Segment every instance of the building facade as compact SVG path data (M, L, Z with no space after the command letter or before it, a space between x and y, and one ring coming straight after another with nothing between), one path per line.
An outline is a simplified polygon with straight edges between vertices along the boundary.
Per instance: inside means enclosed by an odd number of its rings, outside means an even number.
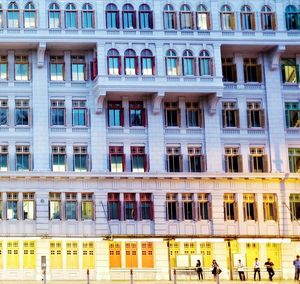
M0 220L0 280L18 279L41 280L42 258L46 260L47 280L84 279L88 268L92 279L127 279L132 268L136 279L170 279L173 268L183 269L195 266L197 259L201 259L207 279L211 277L210 269L212 260L216 259L222 268L224 279L235 279L237 259L241 258L250 272L257 256L263 264L269 256L275 264L276 278L293 278L292 260L300 251L300 95L299 74L300 54L300 0L240 1L164 1L156 0L134 1L125 0L55 1L46 0L29 2L23 1L2 1L0 8Z

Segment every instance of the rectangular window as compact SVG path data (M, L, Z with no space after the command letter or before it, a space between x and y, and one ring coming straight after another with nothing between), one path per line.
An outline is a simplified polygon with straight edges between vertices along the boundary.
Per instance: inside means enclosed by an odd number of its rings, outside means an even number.
M1 99L0 102L0 125L1 127L6 126L10 125L9 124L9 113L8 104L8 100L4 99Z
M209 194L204 193L201 193L197 194L197 214L198 220L211 220L212 218L212 212L211 203L209 199L210 198ZM196 216L193 218L196 219Z
M73 100L72 103L72 125L76 127L87 126L88 117L88 113L86 105L86 100Z
M61 219L61 194L59 193L50 193L49 207L49 219L52 220L57 219Z
M253 128L257 127L264 128L265 126L265 113L261 106L261 103L259 102L247 102L247 112L248 128Z
M229 193L225 193L224 196L224 221L228 221L232 220L233 221L237 221L238 219L238 212L237 203L235 200L235 194Z
M123 127L124 125L124 112L121 101L112 101L108 102L108 119L109 127L117 127L115 126Z
M82 193L82 203L81 214L82 220L94 220L94 203L93 194L91 193Z
M182 207L183 213L182 211L183 220L193 220L195 216L194 217L193 211L194 207L193 198L193 194L182 194Z
M142 255L142 268L154 268L154 257L153 246L153 242L143 242L141 243Z
M52 171L57 172L65 172L66 170L66 151L65 146L52 146Z
M266 154L265 156L265 151L263 147L251 147L250 150L250 171L253 172L268 172L268 158Z
M86 81L87 79L87 74L85 58L84 56L71 56L72 66L71 64L72 77L72 81Z
M295 127L300 127L300 107L299 102L286 102L285 105L286 124L287 129L288 128Z
M7 207L6 216L7 220L18 219L19 219L18 204L19 203L18 198L18 193L7 193Z
M177 194L168 193L166 196L166 220L179 220L179 204L177 200Z
M233 127L238 128L240 127L239 110L236 102L223 102L222 105L222 112L223 124L223 128Z
M64 56L50 56L50 80L53 81L64 81L65 79L65 69Z
M180 110L177 102L166 102L164 103L165 119L165 127L180 127L181 123L180 122Z
M25 99L16 99L15 102L15 125L18 126L29 126L30 124L30 111L29 100Z
M82 245L82 268L85 269L95 269L95 245L93 241L88 241L90 242L83 242Z
M108 193L108 205L107 203L108 209L108 219L111 220L121 220L121 203L119 193Z
M62 269L63 265L62 264L62 245L61 241L50 241L50 269Z
M112 268L121 268L121 242L110 241L109 244L109 267Z
M220 16L221 18L221 22L222 30L228 31L235 30L235 17L233 12L229 12L229 11L227 12L221 12Z
M18 269L19 267L19 242L17 241L7 241L7 249L6 264L6 268L9 269Z
M290 172L293 173L300 173L300 148L289 148L288 150L289 158L289 162Z
M202 172L206 171L206 164L205 157L202 153L202 148L198 146L189 146L188 149L188 153L189 171L192 172Z
M167 168L167 172L181 172L183 171L183 167L181 151L180 147L173 146L169 146L166 148Z
M276 195L274 194L263 194L263 205L264 217L264 221L273 220L273 221L277 221L277 208Z
M151 193L140 193L140 219L143 220L153 220L154 218L154 208L153 204L152 197Z
M300 220L300 194L290 194L289 201L290 206L290 210L291 220L294 221Z
M198 30L209 30L211 29L210 14L209 12L199 11L200 12L196 12L196 26Z
M137 204L136 200L135 193L124 193L124 219L127 220L137 220L138 216L137 208Z
M240 151L239 147L225 147L225 168L226 172L242 172L243 170L242 159L242 155L240 155Z
M125 166L125 155L123 152L123 146L110 146L109 148L110 162L109 160L110 167L110 171L116 173L120 172L124 172L126 167Z
M74 146L73 149L73 155L74 171L77 172L87 172L89 169L89 161L87 151L87 146Z
M237 82L237 74L236 65L233 58L222 58L222 67L223 81L226 82Z
M8 153L8 145L0 145L0 170L1 172L8 171L8 160L9 162L8 156L9 158Z
M243 194L243 205L244 217L244 221L249 221L253 220L256 221L257 219L257 209L255 199L255 195L253 194Z
M19 145L17 146L16 147L16 171L30 171L31 169L31 159L30 150L30 146L26 145Z
M34 220L35 218L35 194L33 193L23 193L23 219L26 220Z
M23 241L23 268L26 269L35 269L36 267L36 245L35 241L29 240L31 241Z
M137 268L138 266L137 248L137 242L126 242L125 245L125 249L126 259L125 257L126 264L126 268Z
M130 123L130 127L136 126L140 126L145 127L146 125L145 108L144 110L143 102L141 101L131 101L130 103L129 101L129 105Z
M201 108L200 110L199 103L197 102L190 102L186 103L186 117L187 127L203 127L203 113Z
M276 30L276 16L274 12L264 11L262 11L261 14L261 23L262 29L263 31L272 30Z
M8 63L7 56L0 56L0 80L8 80Z
M70 242L67 242L66 245L66 269L78 269L78 242L74 241Z
M30 80L29 64L29 60L28 56L27 56L21 55L23 56L15 56L15 80L18 81L26 81Z
M244 58L244 78L246 83L249 82L256 82L261 83L262 81L262 69L261 65L257 63L257 59L255 58Z
M66 198L65 203L65 219L68 220L77 220L77 194L75 193L66 193L65 198Z
M147 170L147 156L145 153L145 147L143 146L131 146L131 168L132 172L146 172Z
M2 200L3 196L2 198L2 193L0 193L0 220L3 220L3 198ZM3 244L1 242L0 240L0 244ZM0 259L1 259L1 255L0 254ZM0 267L1 269L1 265ZM0 261L1 263L1 260Z
M66 112L65 107L65 101L63 100L51 100L50 118L51 122L51 126L66 126L66 122L65 115Z
M282 66L281 64L282 72L282 82L285 83L299 83L299 65L297 65L296 60L295 58L285 58L287 59L282 59Z

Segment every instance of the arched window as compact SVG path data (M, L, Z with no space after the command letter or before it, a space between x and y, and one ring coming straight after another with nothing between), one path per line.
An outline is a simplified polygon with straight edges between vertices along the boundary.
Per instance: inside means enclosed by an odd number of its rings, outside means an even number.
M182 29L186 29L190 30L193 29L193 15L189 6L185 4L181 6L180 11L180 28Z
M136 27L136 13L132 5L128 4L126 4L123 6L122 17L123 29L135 29Z
M118 29L120 25L119 22L119 12L117 6L113 4L108 4L106 7L106 28L109 29Z
M248 5L244 5L241 9L241 29L244 30L255 30L255 15L251 10L251 9Z
M141 53L141 74L144 75L155 75L155 59L151 51L147 49L143 49Z
M201 5L198 6L196 14L196 21L197 29L200 30L210 30L211 26L210 21L210 14L205 6L201 4Z
M204 75L213 76L213 66L212 59L208 51L204 50L202 50L199 55L199 68L200 76L206 76Z
M3 20L3 9L1 3L0 5L0 28L3 28L3 23L4 25Z
M150 8L147 4L142 4L139 8L139 28L142 29L153 29L153 13Z
M275 30L276 28L276 19L275 14L269 6L266 5L262 7L261 12L261 22L262 30Z
M65 12L65 28L68 29L76 29L77 27L77 13L76 6L72 3L68 3L70 4L67 4Z
M115 49L110 49L107 54L107 70L109 75L121 75L121 58L119 52Z
M18 28L20 27L19 22L19 10L17 4L15 2L11 2L8 6L7 15L7 27L10 28Z
M55 3L51 3L49 7L49 28L56 29L61 28L61 13L59 5Z
M94 18L94 11L92 5L88 3L85 3L82 8L82 28L85 29L93 29L95 27Z
M300 29L300 14L296 7L292 5L290 5L286 7L286 26L287 30L296 30Z
M164 28L168 30L172 30L177 29L177 16L175 11L174 10L173 6L169 4L167 4L164 8Z
M184 76L189 76L196 75L195 72L195 60L193 54L191 50L186 50L183 52L182 63L182 71Z
M26 4L24 10L24 28L35 28L36 26L36 14L35 5L34 7L33 3L30 2Z
M223 5L221 8L220 17L222 30L235 30L235 19L234 14L231 9L229 5Z
M179 60L175 51L171 49L166 52L165 65L166 63L166 74L169 76L176 76L180 75Z
M124 53L124 67L125 75L138 75L138 59L135 51L131 49L127 49Z

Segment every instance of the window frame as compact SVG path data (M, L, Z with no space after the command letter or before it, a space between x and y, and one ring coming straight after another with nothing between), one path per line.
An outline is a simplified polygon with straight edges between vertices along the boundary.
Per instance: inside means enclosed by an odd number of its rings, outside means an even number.
M7 28L10 29L19 29L20 27L20 11L18 6L16 2L10 2L8 6L6 16L7 24ZM14 23L11 27L10 22L10 16L12 12L13 14L13 21ZM15 27L15 21L14 16L16 12L17 18L17 24Z
M14 80L17 81L30 81L31 79L30 67L29 56L27 55L15 55L14 58ZM19 75L17 71L17 66L20 66L21 69L18 71L21 71L20 75L20 79L18 79ZM26 67L26 70L25 68L27 74L22 74L24 67Z
M211 30L211 16L209 11L208 11L206 6L202 4L199 4L195 13L196 15L196 22L195 26L199 32L200 31ZM200 17L204 16L205 14L205 28L201 28L201 25L199 25L199 17L202 16Z
M50 192L49 195L49 220L62 220L62 213L63 215L62 204L61 193ZM52 209L51 203L54 202L54 204L58 203L58 206L57 205L54 207L58 207L58 209L60 210L57 212L58 211L53 211L55 208ZM56 215L59 211L59 217L60 218L56 218L57 215L54 216L54 212Z
M240 120L239 109L236 101L225 101L223 102L222 103L222 114L223 128L240 128Z
M177 55L176 51L172 49L169 49L166 53L165 59L165 63L166 75L169 76L180 76L180 69L179 58Z
M206 172L206 159L205 155L203 155L201 146L188 146L188 156L189 172L193 172L195 173L200 172ZM194 161L196 158L198 161L198 163ZM198 166L200 168L197 168L197 164Z
M134 76L139 75L139 62L138 57L136 53L133 49L126 49L124 53L124 75L129 76ZM133 69L132 67L132 62L134 67Z
M243 5L241 9L240 16L241 26L241 30L244 31L255 31L256 27L255 17L255 13L254 13L249 5Z
M153 28L153 12L149 6L150 5L145 4L141 4L139 7L139 12L138 10L139 16L138 15L139 21L139 29L142 30L152 30ZM145 24L144 27L142 23L145 23L147 21L145 20L148 19L147 28ZM142 20L142 16L144 19L144 20Z
M188 4L184 4L182 5L181 5L179 13L180 25L180 29L183 30L193 30L194 28L194 20L193 13L191 10L190 6Z
M278 213L277 198L276 194L263 193L263 209L264 221L273 221L278 222Z
M108 220L117 220L121 221L122 219L122 204L120 200L120 193L113 193L111 192L107 194L107 199L108 217L107 215ZM111 213L114 209L112 206L112 204L116 204L117 206L117 214L118 218L115 218L111 215L113 215L116 213L112 214Z
M136 193L124 193L123 209L124 211L124 221L128 220L137 221L139 216L138 212L136 196ZM129 215L128 210L130 210L131 208L132 211Z
M88 81L87 80L87 65L85 60L85 56L79 55L72 55L71 58L71 81L80 82ZM79 65L83 66L83 76L82 75L80 71L78 71L78 66L81 66ZM74 72L74 69L73 69L76 65L77 67L77 72ZM75 78L74 73L76 74L78 78ZM82 79L79 77L83 77L83 78Z
M105 13L106 15L105 20L106 18L106 29L119 29L120 27L120 14L118 9L116 5L112 3L110 3L106 5ZM109 16L113 15L114 13L115 15L115 23L114 21L115 27L109 27Z
M178 221L180 220L179 207L178 194L176 193L167 193L166 196L166 221ZM174 210L175 208L175 212L173 212ZM169 213L172 212L171 214Z
M108 127L124 127L124 109L122 105L122 101L109 101L107 102L108 118ZM118 111L118 115L119 119L117 121L119 120L119 124L116 124L116 115L115 111ZM113 111L114 121L114 122L112 125L111 120L111 111Z
M6 220L19 220L20 218L19 205L20 201L19 199L18 192L9 192L5 195L7 195L6 202ZM12 210L13 210L12 215L8 213L11 208ZM15 204L11 207L9 205L9 204Z
M265 153L265 148L261 146L257 147L250 147L250 152L249 156L250 162L250 172L255 173L264 173L268 172L268 157Z
M64 28L68 30L74 30L78 29L78 11L75 4L73 3L68 3L65 8L64 13ZM73 23L73 18L75 15L75 26ZM68 22L69 20L69 24Z
M33 29L37 28L37 10L35 8L34 4L32 2L28 2L25 6L24 10L23 11L23 25L24 29ZM33 13L34 15L34 25L32 26L26 27L26 13L31 13L29 14ZM32 7L30 6L31 4L32 6ZM31 18L32 17L28 18L31 19Z
M52 145L51 148L51 168L52 172L66 172L67 170L67 161L66 146L62 145ZM56 158L58 159L57 162L59 162L61 157L62 158L63 158L64 163L63 165L59 163L60 164L55 164ZM57 166L57 170L56 168Z
M90 220L95 221L95 207L94 194L92 193L81 193L81 220ZM84 213L85 209L84 211L85 204L89 204L93 205L90 207L92 208L91 211L92 215L88 216L86 215L85 217Z
M224 201L224 221L238 221L238 203L236 199L236 194L234 193L224 193L223 199Z
M222 6L220 10L220 17L221 27L222 31L234 31L235 29L235 17L234 13L229 5L226 4Z
M62 19L60 7L57 3L52 3L49 5L48 16L48 25L49 29L61 29L62 25ZM55 17L52 17L52 15L55 15ZM53 25L52 27L52 23L56 23ZM58 23L57 21L58 18Z
M247 116L248 128L265 128L265 111L262 107L262 106L261 102L249 101L247 103ZM258 127L255 122L255 121L257 118L254 117L258 116L259 124L258 122Z
M151 76L156 75L156 70L155 59L155 55L154 57L152 51L148 49L145 49L141 51L140 59L141 73L142 76ZM146 64L148 67L148 59L151 63L151 70L150 68L145 68ZM151 71L151 75L149 72L145 72L145 70L149 70L150 69ZM147 62L147 64L144 63Z
M199 66L199 75L202 76L214 76L214 70L213 59L210 54L207 50L201 50L199 54L199 60L198 58ZM203 66L206 66L204 69ZM209 72L206 71L208 70Z
M66 113L65 100L63 99L50 99L50 126L53 127L66 127ZM59 113L53 113L54 110L59 111L57 110L62 110L63 118L63 124L53 124L53 118L55 115L56 119L54 120L58 120L60 116ZM57 116L58 114L58 118Z
M22 208L22 219L25 220L35 220L36 218L36 210L35 193L33 192L25 192L27 193L23 193ZM32 215L31 219L30 216L28 219L28 214L26 218L24 205L27 203L25 202L32 203Z
M174 127L181 127L181 111L179 107L179 103L177 102L164 102L164 124L165 128ZM173 121L173 117L174 118L176 118L176 121ZM172 121L170 121L170 117L171 119ZM175 114L176 111L176 116Z
M243 208L244 218L244 222L249 221L255 221L255 223L258 219L257 218L257 206L256 195L251 193L244 193L243 196Z
M135 29L137 28L136 21L136 12L131 4L127 3L123 5L122 10L122 26L124 30L130 30Z
M82 29L94 29L95 27L95 12L92 5L89 3L84 3L82 7L81 16L81 25ZM89 17L91 17L91 26L86 25L86 19Z
M109 168L110 172L117 173L125 172L126 168L126 161L124 151L124 147L122 146L109 146ZM117 165L116 170L112 170L112 158L115 156L121 157L122 165L122 169L120 170L119 171L118 167Z
M147 155L145 153L145 146L132 146L130 147L131 151L131 172L134 172L139 173L143 172L143 173L148 171ZM142 169L143 171L139 170L141 169L139 168L136 170L134 170L134 157L138 157L142 159L143 163L143 167Z
M152 194L150 193L140 193L140 205L139 203L140 212L139 217L140 215L140 220L148 220L153 221L154 219L154 203L152 199ZM148 210L147 209L150 211L148 212L149 218L146 218L144 210ZM146 205L148 206L145 206Z
M164 29L167 30L177 30L177 14L172 5L171 4L167 4L164 6L163 13L163 17Z
M167 146L166 149L166 171L169 172L173 173L174 172L183 172L183 157L181 153L181 147L179 146ZM178 169L175 164L175 163L178 163Z
M9 171L10 167L9 166L9 149L8 145L3 144L1 145L0 146L0 172L5 172ZM2 162L5 161L6 159L6 167L3 167L3 166ZM2 158L5 157L4 159Z
M225 172L228 173L236 173L243 172L243 166L242 162L243 162L242 156L240 153L240 147L234 146L235 147L226 146L224 150L225 150Z
M121 75L122 71L121 61L121 57L118 50L116 49L109 49L107 53L107 73L108 75L112 75L116 76ZM118 66L117 67L117 68L114 67L113 70L112 68L113 72L111 72L111 60L113 60L112 62L115 63L115 59L117 59ZM118 72L115 72L115 70L116 69L117 69ZM114 64L112 65L114 66Z
M89 172L89 157L86 145L74 145L73 148L73 171L76 172ZM81 166L80 169L81 170L76 170L76 156L79 156L81 160L82 159L85 159L86 168L84 170ZM80 160L80 165L82 164Z
M64 201L65 215L64 213L65 220L69 220L78 221L78 208L77 193L72 193L69 192L65 193L65 203ZM72 208L68 208L68 204L75 204L75 216L73 216L74 210L72 210ZM68 213L68 209L71 209L71 212L72 213ZM68 214L71 214L69 217Z
M16 153L15 166L15 170L18 171L31 171L32 167L31 155L30 150L30 146L28 145L16 145ZM23 162L24 157L27 157L28 161L28 168L24 168ZM22 168L18 168L18 157L19 155L22 159Z

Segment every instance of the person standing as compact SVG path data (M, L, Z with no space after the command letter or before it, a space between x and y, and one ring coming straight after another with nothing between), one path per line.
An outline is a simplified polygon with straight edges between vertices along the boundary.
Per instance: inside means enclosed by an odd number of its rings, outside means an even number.
M255 257L254 268L254 282L256 279L256 274L258 274L258 278L260 282L261 279L260 268L260 264L257 257L256 259Z
M269 258L268 257L267 262L264 263L266 264L264 264L267 269L267 271L269 275L269 280L272 281L273 281L273 277L275 273L273 267L274 267L274 263L270 261L272 260Z
M217 284L219 284L220 283L219 278L219 274L222 272L217 263L216 260L213 260L212 265L212 273L214 276L214 278Z
M198 258L196 265L196 271L198 275L198 279L201 280L203 280L203 270L201 266L201 262Z
M295 268L295 273L294 280L299 281L300 269L300 256L298 255L297 254L295 261L294 259L293 264Z
M238 262L237 270L239 274L239 277L241 281L246 281L245 276L244 270L244 266L242 262L241 263L241 259L239 259Z

